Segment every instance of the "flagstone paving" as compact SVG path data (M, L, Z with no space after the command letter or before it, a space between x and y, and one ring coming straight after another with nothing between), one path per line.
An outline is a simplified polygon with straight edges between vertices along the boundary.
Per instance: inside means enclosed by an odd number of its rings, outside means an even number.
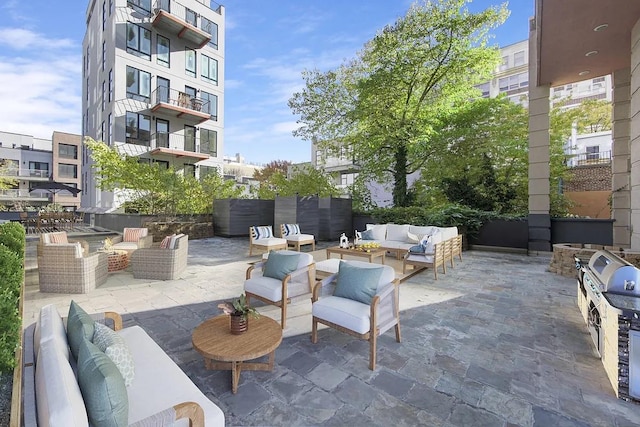
M391 330L379 339L377 370L368 370L368 343L331 329L320 329L318 344L310 343L311 305L308 297L292 302L282 345L276 350L276 364L272 372L242 372L237 395L232 394L229 371L206 371L202 358L191 346L191 332L201 321L219 314L216 303L240 295L249 260L247 239L214 238L189 242L189 266L179 279L171 281L135 280L129 271L113 273L104 285L87 295L59 295L39 293L37 285L26 286L25 325L33 322L40 307L53 302L64 315L73 298L89 311L113 310L123 314L125 325L140 324L180 366L194 382L226 415L227 425L260 425L289 426L307 425L400 426L640 426L640 406L616 398L599 359L595 355L586 327L576 305L576 281L547 272L550 255L533 256L477 251L464 251L463 260L436 281L429 270L404 281L400 288L402 343L397 343ZM279 309L264 305L258 309L263 314L279 320ZM325 259L324 249L313 252L316 262ZM398 262L388 257L386 262L398 268Z

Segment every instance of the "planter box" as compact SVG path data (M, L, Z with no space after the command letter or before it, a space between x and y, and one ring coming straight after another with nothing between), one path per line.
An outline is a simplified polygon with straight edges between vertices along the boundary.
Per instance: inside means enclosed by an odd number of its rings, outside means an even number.
M366 214L353 214L352 219L352 230L346 235L352 238L354 237L354 230L362 231L366 229L366 224L375 224L376 222L374 218L370 215Z
M259 225L273 225L274 215L274 200L246 199L218 199L213 201L213 225L217 235L225 237L235 237L248 236L250 226Z
M274 214L273 218L274 234L279 237L280 224L291 223L299 224L302 234L312 234L318 238L320 217L319 210L319 198L316 196L295 196L293 197L276 197L274 204Z
M567 218L551 218L551 244L562 243L570 243L595 244L609 246L613 245L613 224L614 220L610 219Z
M485 223L480 229L477 235L468 237L467 239L470 245L508 248L527 249L529 236L528 222L525 218L521 220L492 220Z
M335 198L327 197L319 199L319 231L317 236L317 240L330 241L338 240L341 234L344 233L348 236L352 235L354 231L353 227L352 202L351 198Z

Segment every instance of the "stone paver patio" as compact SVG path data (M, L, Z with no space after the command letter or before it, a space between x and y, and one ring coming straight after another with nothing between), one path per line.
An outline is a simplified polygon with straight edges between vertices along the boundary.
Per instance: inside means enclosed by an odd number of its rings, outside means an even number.
M640 426L640 405L616 399L576 305L576 281L546 272L551 255L535 256L473 251L463 253L464 260L435 281L430 270L404 281L400 288L402 343L396 343L391 330L379 340L377 370L368 370L368 343L330 329L320 330L318 345L310 343L310 299L295 300L291 307L282 344L276 351L276 366L272 372L242 372L238 393L232 395L229 371L206 371L201 356L191 347L191 331L205 319L218 314L217 302L240 295L248 262L259 257L248 258L248 240L217 238L189 241L189 266L180 279L172 281L151 281L136 279L127 271L111 274L106 284L87 295L40 294L37 285L26 286L24 324L32 323L39 308L53 302L64 316L72 298L90 312L110 310L122 313L126 325L140 324L179 365L203 392L225 412L228 426L243 425L470 426ZM260 306L260 313L279 320L277 307ZM313 252L316 262L325 259L324 249Z

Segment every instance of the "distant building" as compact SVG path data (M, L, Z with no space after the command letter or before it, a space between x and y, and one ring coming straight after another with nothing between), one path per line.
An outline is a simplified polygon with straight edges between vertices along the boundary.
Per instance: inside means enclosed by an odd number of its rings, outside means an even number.
M3 167L0 171L0 176L17 180L14 188L6 190L0 190L0 203L8 208L17 207L26 207L39 208L51 203L57 203L69 210L80 207L80 195L72 195L67 192L52 194L44 190L31 191L33 186L50 180L57 181L76 188L80 188L80 163L81 135L54 131L51 140L36 138L30 135L19 134L0 131L0 163Z
M180 173L197 177L211 172L222 173L224 84L225 8L207 0L90 0L86 13L86 30L83 42L83 59L82 134L100 140L128 155L139 156L141 162L149 162L165 168L171 166ZM117 209L123 200L113 193L98 190L89 154L85 148L82 158L82 207L103 212Z
M234 157L228 156L224 156L223 171L224 178L230 180L234 180L237 186L243 189L243 196L250 196L253 188L258 185L258 181L253 178L256 171L261 171L264 167L262 164L246 163L244 158L238 152Z

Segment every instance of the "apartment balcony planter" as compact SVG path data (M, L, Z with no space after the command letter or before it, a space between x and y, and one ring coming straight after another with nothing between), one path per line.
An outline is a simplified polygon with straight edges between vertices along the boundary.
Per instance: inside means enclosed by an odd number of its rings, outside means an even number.
M209 101L194 97L178 90L161 87L154 90L151 94L151 111L157 114L180 118L188 122L195 124L199 124L212 118Z

